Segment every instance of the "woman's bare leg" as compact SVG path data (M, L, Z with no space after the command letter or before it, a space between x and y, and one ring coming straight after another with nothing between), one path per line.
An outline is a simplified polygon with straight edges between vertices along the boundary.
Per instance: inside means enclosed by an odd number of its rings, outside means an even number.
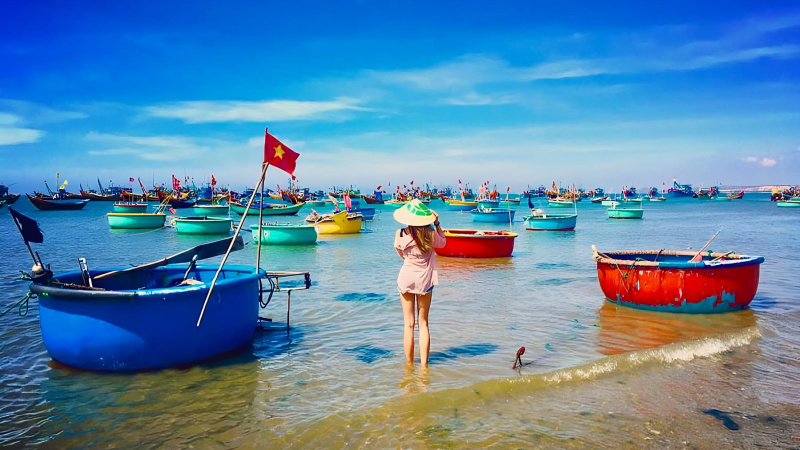
M430 350L430 335L428 323L428 315L431 304L432 296L432 292L425 293L427 294L417 296L418 315L419 335L419 342L421 361L421 367L427 367Z
M409 293L400 293L404 322L404 330L403 337L404 351L407 364L413 364L414 358L414 339L415 317L415 294Z

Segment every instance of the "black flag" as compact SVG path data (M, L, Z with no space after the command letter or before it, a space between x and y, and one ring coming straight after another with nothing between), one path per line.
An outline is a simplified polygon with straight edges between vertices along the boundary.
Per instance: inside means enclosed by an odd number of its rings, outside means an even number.
M534 206L531 201L530 194L529 195L527 198L528 204L531 210L533 210L535 209Z
M25 240L26 244L30 242L37 243L43 243L43 235L38 223L34 220L20 213L9 207L9 211L17 223L23 238Z

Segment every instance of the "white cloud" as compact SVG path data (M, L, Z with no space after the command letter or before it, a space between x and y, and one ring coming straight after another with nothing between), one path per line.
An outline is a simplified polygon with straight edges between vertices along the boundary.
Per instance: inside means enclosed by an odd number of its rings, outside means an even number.
M0 125L4 124L2 116L9 115L17 118L16 123L32 124L39 125L58 123L71 120L84 119L89 116L85 113L74 111L68 111L58 110L27 101L4 99L0 99L0 108L13 112L15 114L7 113L0 113Z
M20 122L20 120L19 116L13 114L0 112L0 126L3 126L14 125Z
M747 162L757 162L759 158L751 156L750 157L746 157L744 160Z
M0 126L0 145L12 145L38 142L44 134L42 131L33 129L6 127Z
M153 106L146 108L146 112L153 117L179 119L189 124L231 122L268 122L302 120L328 120L341 118L335 114L350 111L369 111L369 109L358 105L359 101L355 99L346 97L340 97L332 101L308 101L278 100L254 102L244 101L196 101L176 102Z
M776 160L772 158L766 158L766 157L761 160L761 165L765 167L771 167L775 166L776 162Z
M212 147L207 143L200 142L194 139L177 136L134 136L91 133L86 136L87 141L97 143L104 148L87 151L88 155L99 156L114 156L129 155L149 161L176 161L201 157L209 152Z

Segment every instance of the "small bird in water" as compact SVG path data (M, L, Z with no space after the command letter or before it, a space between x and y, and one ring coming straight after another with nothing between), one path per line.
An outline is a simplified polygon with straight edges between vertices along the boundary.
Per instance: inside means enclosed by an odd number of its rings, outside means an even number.
M525 347L523 346L521 347L520 347L516 353L514 364L513 363L512 369L517 369L515 368L520 367L523 365L521 359L521 354L522 356L525 352Z

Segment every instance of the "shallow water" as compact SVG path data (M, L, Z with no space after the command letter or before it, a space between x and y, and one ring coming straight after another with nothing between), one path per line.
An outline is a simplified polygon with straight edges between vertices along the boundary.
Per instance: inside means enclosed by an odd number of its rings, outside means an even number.
M439 258L440 285L435 288L431 317L431 365L427 371L405 368L402 346L402 316L394 282L401 262L391 247L397 225L386 206L366 232L353 236L322 236L317 246L300 248L262 247L262 266L269 270L309 270L315 286L292 295L290 331L279 329L286 321L286 297L279 293L262 314L274 318L273 331L256 331L251 348L229 358L187 369L123 375L80 372L52 362L41 343L35 299L25 317L15 310L0 319L0 445L62 447L110 446L291 447L638 447L646 445L704 448L800 445L800 358L800 301L797 294L798 243L791 238L800 211L778 209L765 195L747 194L743 200L722 203L684 200L645 204L644 220L616 221L606 218L604 207L581 201L575 232L527 232L519 221L512 226L519 234L512 258L483 261ZM710 249L765 256L758 293L749 310L718 315L681 315L640 311L605 303L596 278L590 245L602 250L699 248L718 230L723 230ZM97 202L78 212L38 212L22 199L16 206L40 223L46 243L35 247L56 272L77 269L77 258L86 257L93 268L148 262L206 241L178 235L171 229L142 232L109 231L104 214L112 205ZM0 244L6 258L0 283L3 311L27 292L27 285L13 280L20 269L29 270L31 261L6 209L0 211ZM473 226L469 214L451 212L433 202L445 228L509 229L509 224ZM249 245L229 258L231 264L254 264L256 247ZM527 347L520 370L511 368L518 347Z

